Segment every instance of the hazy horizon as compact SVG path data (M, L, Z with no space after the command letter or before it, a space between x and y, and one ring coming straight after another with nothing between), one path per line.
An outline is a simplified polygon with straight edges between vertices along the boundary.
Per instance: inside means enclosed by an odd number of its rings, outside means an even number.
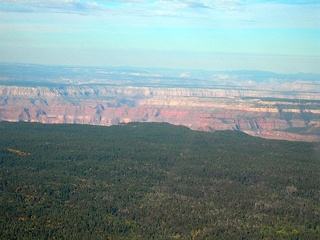
M159 0L110 0L99 1L87 0L59 0L55 1L33 0L0 0L0 62L51 65L84 66L103 66L145 68L198 69L217 71L236 70L258 70L282 73L320 73L320 4L313 0L300 1L274 0L214 0L210 1L202 0L175 1Z

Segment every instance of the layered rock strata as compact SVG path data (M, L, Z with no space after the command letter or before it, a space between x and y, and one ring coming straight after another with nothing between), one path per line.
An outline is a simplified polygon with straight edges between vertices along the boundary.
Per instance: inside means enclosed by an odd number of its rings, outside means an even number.
M232 129L242 131L252 135L260 136L266 138L308 141L320 141L320 99L319 92L294 91L290 92L265 90L241 89L234 90L230 89L175 88L155 87L110 86L106 85L85 85L77 85L54 87L0 86L0 119L7 121L20 121L50 123L71 123L105 125L111 125L132 122L167 122L178 125L183 125L195 130L211 131Z

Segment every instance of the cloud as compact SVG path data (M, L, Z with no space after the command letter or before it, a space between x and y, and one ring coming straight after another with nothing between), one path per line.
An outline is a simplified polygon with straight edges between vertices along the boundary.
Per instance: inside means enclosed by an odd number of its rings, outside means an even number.
M166 5L170 7L174 6L186 8L197 9L201 8L206 9L225 9L230 10L239 9L243 4L241 0L186 0L188 1L182 0L162 0L158 2L165 5Z
M30 13L39 12L43 13L47 12L60 13L83 14L94 14L98 12L106 12L111 9L118 6L124 6L124 8L130 7L135 8L137 4L141 5L145 5L147 1L141 0L0 0L0 11L7 12L32 12Z
M0 3L5 3L20 4L18 3L22 4L43 3L51 3L49 2L54 3L54 2L57 3L65 3L74 2L78 2L78 0L49 0L45 1L41 0L1 0Z
M111 22L118 24L117 21L128 26L135 25L150 26L157 24L166 27L192 26L197 27L229 27L240 26L267 27L271 26L284 27L291 26L312 27L319 26L318 21L320 15L318 14L320 6L317 0L220 0L0 0L0 12L6 12L29 13L49 13L68 14L86 16L118 17Z
M294 5L308 5L313 4L311 5L315 4L319 5L319 1L317 0L266 0L262 2L267 3L275 3L279 4Z
M89 12L94 10L94 5L86 2L75 0L56 0L54 1L50 0L46 1L38 0L16 0L8 1L0 1L0 11L9 12L28 12L32 13L39 12L43 13L44 12L70 13L82 13Z
M280 5L288 6L291 5L312 5L319 6L318 1L312 0L228 0L0 0L0 11L5 12L43 12L53 12L85 15L101 13L110 13L113 15L125 16L137 14L138 17L147 16L156 16L160 17L173 16L179 17L184 16L191 17L199 17L203 18L215 16L217 12L236 12L243 16L244 11L251 11L251 6ZM247 21L253 19L248 17Z
M27 11L35 12L39 7L39 11L50 11L59 10L59 12L64 10L67 12L73 11L76 12L98 10L102 10L107 7L115 7L115 4L121 4L125 7L137 8L141 8L151 10L162 10L167 9L171 10L196 9L227 9L231 10L238 9L241 4L241 0L156 0L152 1L144 0L45 0L0 0L0 9L5 10L13 11L17 10L19 12L23 9Z

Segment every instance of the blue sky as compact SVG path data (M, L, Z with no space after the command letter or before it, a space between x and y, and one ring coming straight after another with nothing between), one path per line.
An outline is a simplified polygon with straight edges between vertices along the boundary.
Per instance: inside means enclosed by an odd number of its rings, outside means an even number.
M249 69L266 70L284 73L305 72L320 73L320 1L308 0L199 0L116 0L112 1L72 0L0 0L0 62L14 62L69 65L155 67L194 69L223 70Z

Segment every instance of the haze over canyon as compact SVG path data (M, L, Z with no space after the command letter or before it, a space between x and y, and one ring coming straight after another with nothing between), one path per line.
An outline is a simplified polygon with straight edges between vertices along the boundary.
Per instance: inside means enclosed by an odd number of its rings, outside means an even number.
M183 125L195 130L207 131L224 130L239 130L254 136L259 136L264 138L309 141L320 141L320 75L314 74L293 74L287 75L258 71L238 71L226 72L173 70L169 69L143 69L95 67L67 67L34 65L0 64L0 121L19 121L49 123L68 123L102 125L106 126L131 122L166 122L176 125Z

